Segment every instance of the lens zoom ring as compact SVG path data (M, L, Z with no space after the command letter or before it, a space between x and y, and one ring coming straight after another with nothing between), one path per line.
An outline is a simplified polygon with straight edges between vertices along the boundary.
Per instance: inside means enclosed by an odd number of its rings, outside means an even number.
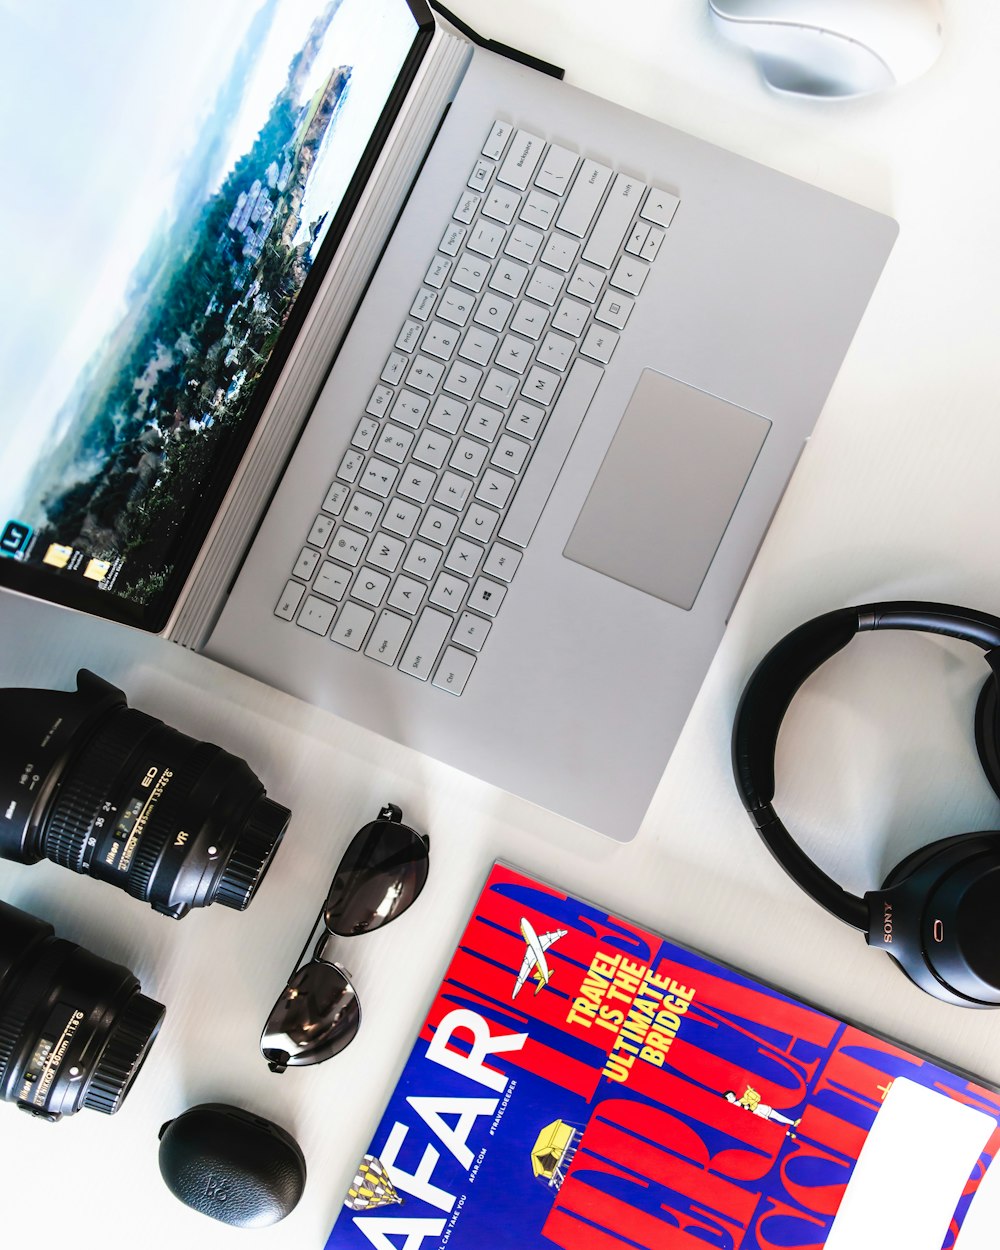
M95 735L68 769L68 774L57 796L47 823L44 841L44 854L49 860L82 873L88 838L101 804L108 799L110 789L135 747L145 725L157 724L153 719L133 709L122 709L119 713L95 731Z
M113 1114L117 1110L127 1091L142 1059L155 1036L165 1012L163 1005L137 992L129 1002L113 1027L112 1035L98 1061L83 1101L82 1106L107 1114Z
M193 788L206 767L205 757L217 755L219 748L207 743L199 743L183 765L174 765L169 783L160 797L143 834L139 839L125 884L128 893L146 902L149 898L149 885L166 843L184 826L182 817ZM155 828L157 835L151 837Z

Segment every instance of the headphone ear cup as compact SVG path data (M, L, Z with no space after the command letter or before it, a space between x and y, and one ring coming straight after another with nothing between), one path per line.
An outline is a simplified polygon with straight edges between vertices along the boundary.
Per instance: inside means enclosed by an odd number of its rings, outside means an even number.
M985 682L980 694L975 711L974 724L976 746L985 775L995 793L1000 799L1000 721L998 721L998 709L997 684L1000 679L995 672Z

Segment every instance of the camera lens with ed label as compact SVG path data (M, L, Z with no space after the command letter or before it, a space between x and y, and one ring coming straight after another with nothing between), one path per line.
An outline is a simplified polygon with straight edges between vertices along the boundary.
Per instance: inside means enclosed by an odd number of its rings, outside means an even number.
M265 874L290 818L289 810L268 798L260 781L243 760L210 743L194 739L127 705L124 693L87 670L79 670L76 692L24 689L0 689L0 856L25 864L44 858L113 884L175 919L215 901L242 911L247 906Z

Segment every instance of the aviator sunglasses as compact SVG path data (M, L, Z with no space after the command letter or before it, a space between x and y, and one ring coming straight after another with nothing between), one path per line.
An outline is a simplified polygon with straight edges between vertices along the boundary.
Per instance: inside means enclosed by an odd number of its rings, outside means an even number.
M272 1072L319 1063L339 1053L355 1038L362 1018L357 994L346 973L326 957L325 949L331 937L358 936L380 928L400 915L417 899L426 881L429 867L429 838L403 824L401 808L389 803L355 835L336 872L325 901L293 973L271 1011L261 1036L261 1050ZM303 963L318 928L320 932L311 959Z

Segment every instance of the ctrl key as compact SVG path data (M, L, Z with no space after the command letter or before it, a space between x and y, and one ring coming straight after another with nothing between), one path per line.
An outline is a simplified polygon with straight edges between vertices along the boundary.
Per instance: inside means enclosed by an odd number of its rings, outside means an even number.
M435 673L432 684L435 687L446 691L456 696L461 695L473 668L476 657L455 647L449 646L445 651Z

